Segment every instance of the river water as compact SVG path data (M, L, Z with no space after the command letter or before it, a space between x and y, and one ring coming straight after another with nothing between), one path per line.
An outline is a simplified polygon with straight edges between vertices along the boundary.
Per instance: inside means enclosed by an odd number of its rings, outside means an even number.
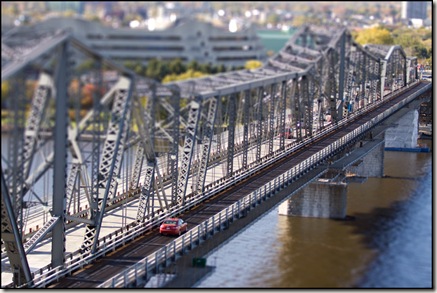
M347 215L353 219L346 221L327 219L290 217L278 214L277 207L268 213L216 250L207 256L207 264L216 266L215 271L197 284L197 288L410 288L433 288L432 233L433 221L432 176L432 153L414 153L385 151L384 156L384 178L370 178L364 183L352 183L348 185L347 200ZM432 140L418 141L432 148Z

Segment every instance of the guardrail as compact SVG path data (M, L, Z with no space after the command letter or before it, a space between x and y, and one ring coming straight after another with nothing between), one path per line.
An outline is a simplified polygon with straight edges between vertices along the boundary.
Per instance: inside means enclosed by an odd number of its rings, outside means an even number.
M53 268L49 265L38 270L32 273L33 277L33 287L45 287L53 282L58 280L62 277L92 262L97 258L115 250L129 241L160 224L165 218L182 213L212 196L228 188L238 182L247 178L269 165L279 160L302 147L311 143L332 131L341 127L366 112L376 108L399 92L399 91L388 94L378 102L373 103L369 106L358 111L334 125L330 125L315 135L300 142L289 144L285 150L278 150L274 154L265 157L255 165L250 166L247 170L238 171L232 176L220 179L214 184L204 193L193 195L188 197L184 206L174 206L167 210L163 210L153 216L153 218L147 218L145 222L141 223L134 222L98 240L96 253L92 254L85 252L79 250L66 256L65 266ZM296 180L296 176L321 163L337 151L359 135L363 133L413 99L421 93L409 97L372 119L294 167L286 173L268 183L282 186ZM251 193L243 199L239 201L239 208L245 205L248 200L250 203ZM253 192L269 192L274 189L268 188L264 186ZM420 82L415 82L401 89L402 92L418 84ZM192 237L198 235L191 232L189 232ZM420 92L425 92L429 88L425 88ZM176 247L180 247L175 244L168 244ZM218 227L209 227L214 230ZM148 267L149 265L152 260L148 260ZM181 253L178 249L177 253Z
M160 266L167 266L168 263L174 261L188 250L192 250L196 246L207 239L209 235L213 235L216 231L220 231L224 225L228 225L241 215L276 194L276 192L286 187L305 173L322 163L329 157L336 153L340 149L384 119L392 114L418 95L411 96L395 105L347 134L300 163L278 177L272 180L230 206L206 220L183 235L158 250L124 271L101 284L98 288L118 288L135 287L140 286L148 280L150 276L159 271ZM357 113L354 118L353 114L350 119L356 118L361 113ZM347 121L344 121L335 127L340 127Z

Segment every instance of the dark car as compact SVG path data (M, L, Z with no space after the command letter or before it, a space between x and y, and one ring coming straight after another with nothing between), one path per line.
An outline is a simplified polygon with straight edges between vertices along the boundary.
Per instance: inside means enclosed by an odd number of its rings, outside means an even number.
M167 218L160 226L160 227L159 231L161 235L180 235L188 230L188 226L186 222L179 218Z

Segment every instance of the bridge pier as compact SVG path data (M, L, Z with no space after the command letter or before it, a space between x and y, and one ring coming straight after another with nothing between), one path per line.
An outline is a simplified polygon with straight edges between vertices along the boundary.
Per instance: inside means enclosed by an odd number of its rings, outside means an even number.
M351 152L344 154L342 158L331 164L321 178L315 180L302 189L294 193L290 198L280 205L278 211L280 215L304 217L327 218L333 218L342 219L346 218L347 202L347 190L348 182L362 182L368 177L382 177L384 170L384 140L380 139L372 139L367 141L361 141L351 148Z
M398 150L407 149L412 149L417 147L418 133L419 118L419 114L417 109L412 109L399 119L397 123L392 127L386 130L385 135L385 140L386 142L385 146L387 150L394 149L400 149Z
M363 157L352 164L346 168L346 173L349 177L354 175L364 177L382 177L384 174L384 140L380 140L378 141L374 141L378 144Z
M288 200L283 203L279 206L279 214L282 215L306 217L327 218L343 218L346 216L347 194L347 184L342 182L329 182L317 181L312 183L300 190Z

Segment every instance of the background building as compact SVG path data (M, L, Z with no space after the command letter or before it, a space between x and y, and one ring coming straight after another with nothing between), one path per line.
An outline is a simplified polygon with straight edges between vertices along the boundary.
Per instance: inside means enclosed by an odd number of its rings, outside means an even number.
M427 13L428 3L430 3L431 2L421 1L403 1L402 4L402 10L401 17L404 19L419 19L424 20L428 18Z
M46 3L47 12L48 11L54 11L58 12L73 11L80 15L84 13L85 2L81 1L49 1L44 3Z
M64 29L71 31L76 38L106 57L122 63L126 61L136 61L146 64L150 59L170 60L179 58L184 62L196 61L202 64L223 65L228 67L235 66L244 66L248 60L258 60L263 61L267 58L266 51L260 41L255 29L251 27L233 33L228 30L213 26L212 24L191 19L179 19L165 30L150 30L146 28L114 28L80 18L69 18L53 17L32 26L22 26L14 33L18 36L40 31L53 31Z

